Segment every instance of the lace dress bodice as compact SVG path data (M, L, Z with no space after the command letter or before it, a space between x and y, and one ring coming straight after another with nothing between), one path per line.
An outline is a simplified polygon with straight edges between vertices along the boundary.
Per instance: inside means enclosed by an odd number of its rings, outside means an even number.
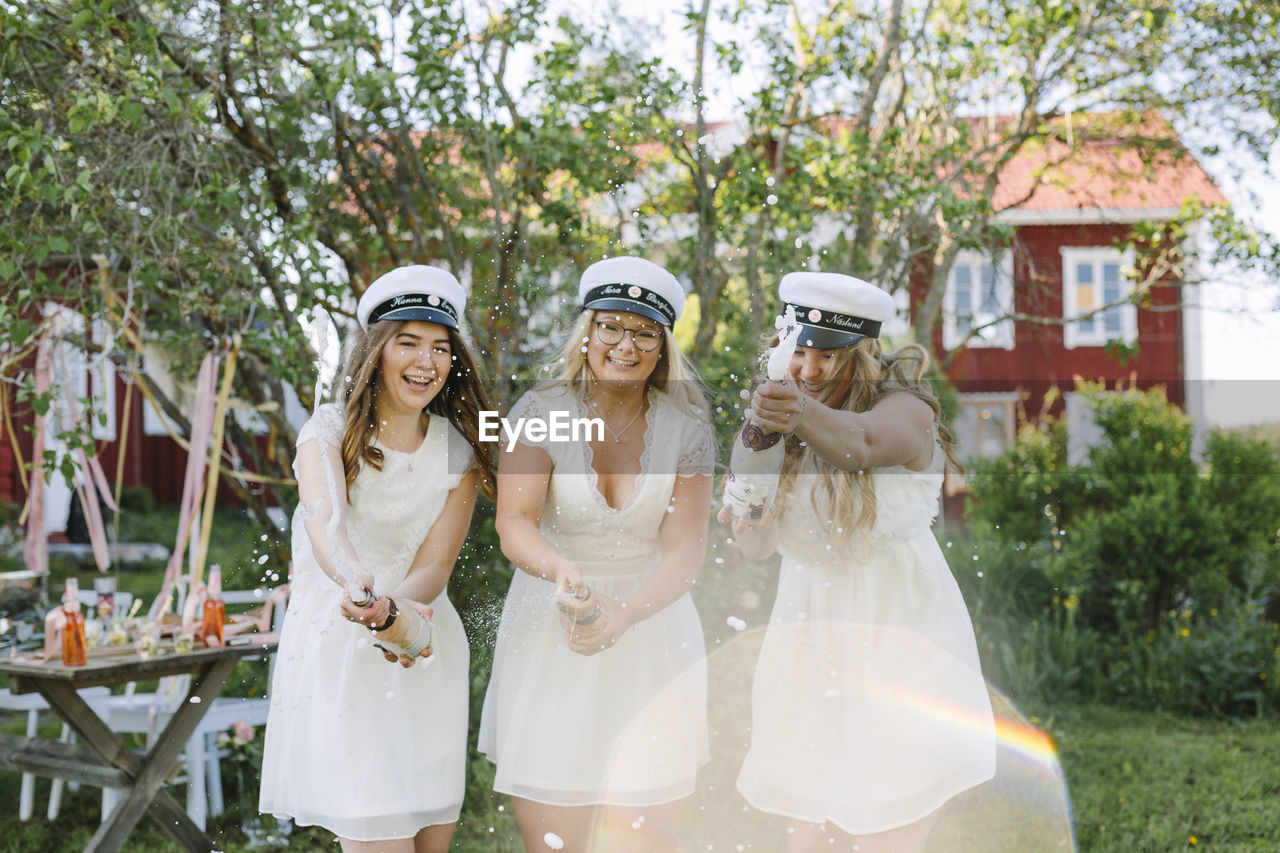
M405 577L414 555L442 510L451 490L458 485L469 465L458 461L471 458L471 450L466 441L443 416L432 415L422 444L412 453L393 450L375 441L384 456L381 471L365 464L350 488L347 515L348 536L362 565L373 575L377 591L389 589ZM299 432L297 446L316 438L329 446L341 447L343 412L337 404L321 404ZM294 530L304 530L298 513L294 514ZM311 560L299 564L312 566Z
M714 441L709 423L680 410L667 395L655 389L649 389L649 407L645 417L645 446L633 491L618 508L611 507L600 492L589 442L534 442L521 438L524 443L544 449L552 459L553 471L542 516L541 531L562 555L578 563L586 574L596 574L635 571L637 566L656 563L660 553L659 528L666 517L676 477L714 474ZM589 416L581 403L565 385L525 393L513 408L508 418L545 417L552 411L568 411L573 418Z
M899 465L873 470L876 507L876 514L870 537L872 547L877 549L927 533L938 514L945 456L940 445L935 443L934 457L927 469L918 472ZM779 552L785 557L809 563L847 560L848 556L840 554L832 543L825 520L831 517L830 501L814 467L810 466L797 477L796 486L786 500L780 518ZM855 486L855 501L860 493Z

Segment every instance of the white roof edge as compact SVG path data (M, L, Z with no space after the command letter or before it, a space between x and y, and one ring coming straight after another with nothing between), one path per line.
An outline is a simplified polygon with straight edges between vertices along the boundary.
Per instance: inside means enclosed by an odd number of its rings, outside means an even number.
M1055 210L1030 210L1006 209L997 213L995 220L998 224L1011 225L1077 225L1100 224L1129 224L1147 220L1165 221L1175 218L1181 210L1177 207L1125 208L1101 208L1093 207Z

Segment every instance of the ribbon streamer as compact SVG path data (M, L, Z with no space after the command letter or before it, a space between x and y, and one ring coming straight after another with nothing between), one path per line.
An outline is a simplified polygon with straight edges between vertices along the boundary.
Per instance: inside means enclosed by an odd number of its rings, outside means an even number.
M197 496L203 482L214 411L213 383L219 360L213 353L205 355L199 370L191 424L191 437L179 517L179 526L174 548L167 566L161 589L152 607L156 609L176 580L180 568L197 507ZM153 613L153 618L159 614Z

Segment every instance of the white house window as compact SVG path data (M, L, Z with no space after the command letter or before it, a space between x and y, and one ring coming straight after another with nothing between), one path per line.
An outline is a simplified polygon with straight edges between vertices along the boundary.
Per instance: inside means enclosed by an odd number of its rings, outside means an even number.
M952 434L957 446L954 453L968 466L979 460L998 457L1013 448L1016 436L1016 406L1019 395L1015 392L962 393L958 397L958 407L951 425ZM949 470L946 481L947 494L955 494L966 489L965 479L957 472Z
M1137 311L1134 305L1125 301L1132 289L1131 271L1134 262L1133 251L1121 252L1106 248L1065 248L1061 249L1063 264L1063 291L1064 321L1064 343L1067 349L1085 346L1103 346L1116 339L1131 345L1137 338Z
M958 254L949 274L943 308L943 344L946 349L955 349L963 344L969 347L992 347L1012 349L1014 345L1014 324L1010 316L1013 308L1012 255L1007 250L992 257L969 251L963 251Z
M957 443L957 456L967 461L997 457L1013 447L1016 429L1015 408L1018 397L1016 392L963 393L958 396L958 408L952 426L953 436Z

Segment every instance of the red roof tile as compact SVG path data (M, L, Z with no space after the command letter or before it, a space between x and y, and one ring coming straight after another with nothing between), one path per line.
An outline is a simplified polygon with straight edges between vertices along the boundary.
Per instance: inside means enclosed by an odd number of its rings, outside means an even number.
M1115 113L1056 118L1052 124L1055 132L1047 141L1028 143L1004 168L993 199L995 210L1044 211L1178 208L1189 198L1197 198L1206 205L1224 203L1227 199L1181 143L1172 127L1159 115L1147 115L1138 123L1123 124Z

